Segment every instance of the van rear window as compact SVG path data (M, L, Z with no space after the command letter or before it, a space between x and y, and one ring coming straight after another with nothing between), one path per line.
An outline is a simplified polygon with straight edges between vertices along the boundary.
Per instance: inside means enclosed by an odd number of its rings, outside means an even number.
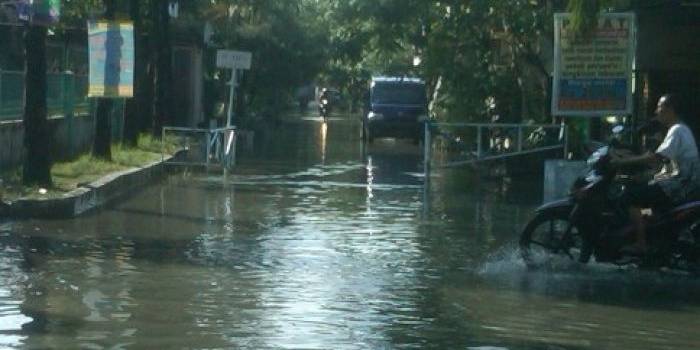
M372 103L383 104L412 104L416 105L425 103L426 99L425 94L425 88L423 84L418 84L412 83L408 84L404 83L399 83L377 82L372 89L371 97Z

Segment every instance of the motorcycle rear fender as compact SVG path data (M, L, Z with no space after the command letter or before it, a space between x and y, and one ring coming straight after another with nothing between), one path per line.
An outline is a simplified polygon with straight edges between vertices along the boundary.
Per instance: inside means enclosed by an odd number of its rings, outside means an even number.
M556 200L545 204L537 208L536 211L538 213L551 211L554 212L559 212L563 213L568 214L573 210L574 204L571 198L563 198L565 199Z
M669 214L671 218L677 221L681 221L691 219L700 219L700 201L692 201L676 207L671 210Z

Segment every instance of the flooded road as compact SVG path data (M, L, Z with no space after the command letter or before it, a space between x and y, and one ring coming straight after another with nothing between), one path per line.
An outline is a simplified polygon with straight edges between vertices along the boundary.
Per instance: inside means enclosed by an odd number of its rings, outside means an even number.
M541 180L520 184L480 178L470 169L435 172L428 192L423 186L419 146L386 140L363 149L356 124L337 118L325 125L314 119L285 124L257 136L254 148L241 155L236 172L225 180L217 174L178 173L99 212L71 220L48 221L32 220L0 224L0 348L17 349L312 349L700 349L700 284L695 278L600 265L577 267L570 265L547 271L527 272L514 249L518 232L541 201Z

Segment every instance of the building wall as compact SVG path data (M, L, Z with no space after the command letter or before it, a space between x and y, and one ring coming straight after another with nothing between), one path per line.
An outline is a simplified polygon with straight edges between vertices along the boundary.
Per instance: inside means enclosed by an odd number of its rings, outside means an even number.
M650 70L700 70L700 64L697 59L700 55L700 8L696 6L683 6L678 4L668 3L663 6L641 6L635 11L638 25L637 34L637 44L636 61L637 69L645 71Z
M653 111L656 101L661 94L671 92L681 95L682 99L686 101L685 112L691 114L697 114L700 110L700 104L694 102L700 98L700 87L698 83L700 78L700 61L696 58L700 57L700 6L685 6L681 3L665 3L661 6L643 5L652 3L643 3L636 11L638 25L636 63L636 70L646 77L646 89L641 92L646 100L642 105L646 108L646 115Z
M95 133L95 125L94 118L90 115L83 115L71 118L53 117L49 119L49 129L52 133L51 157L53 161L66 160L91 151ZM22 121L2 121L0 125L0 171L8 170L21 165L25 151L23 144L24 130ZM114 113L112 121L112 126L123 124L121 113Z

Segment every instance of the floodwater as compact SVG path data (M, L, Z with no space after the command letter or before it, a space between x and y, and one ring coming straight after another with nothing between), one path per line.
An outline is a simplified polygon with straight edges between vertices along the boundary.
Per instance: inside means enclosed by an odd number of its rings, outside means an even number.
M464 349L477 350L528 349L700 349L700 284L695 278L666 272L646 272L606 265L578 266L563 264L549 270L527 272L514 249L518 232L541 200L541 180L519 183L476 176L474 169L435 171L426 191L419 148L406 142L385 140L363 149L356 123L334 117L326 125L310 117L294 123L284 123L256 136L255 144L241 155L236 172L224 179L218 174L178 173L96 213L70 220L5 222L0 228L0 349Z

